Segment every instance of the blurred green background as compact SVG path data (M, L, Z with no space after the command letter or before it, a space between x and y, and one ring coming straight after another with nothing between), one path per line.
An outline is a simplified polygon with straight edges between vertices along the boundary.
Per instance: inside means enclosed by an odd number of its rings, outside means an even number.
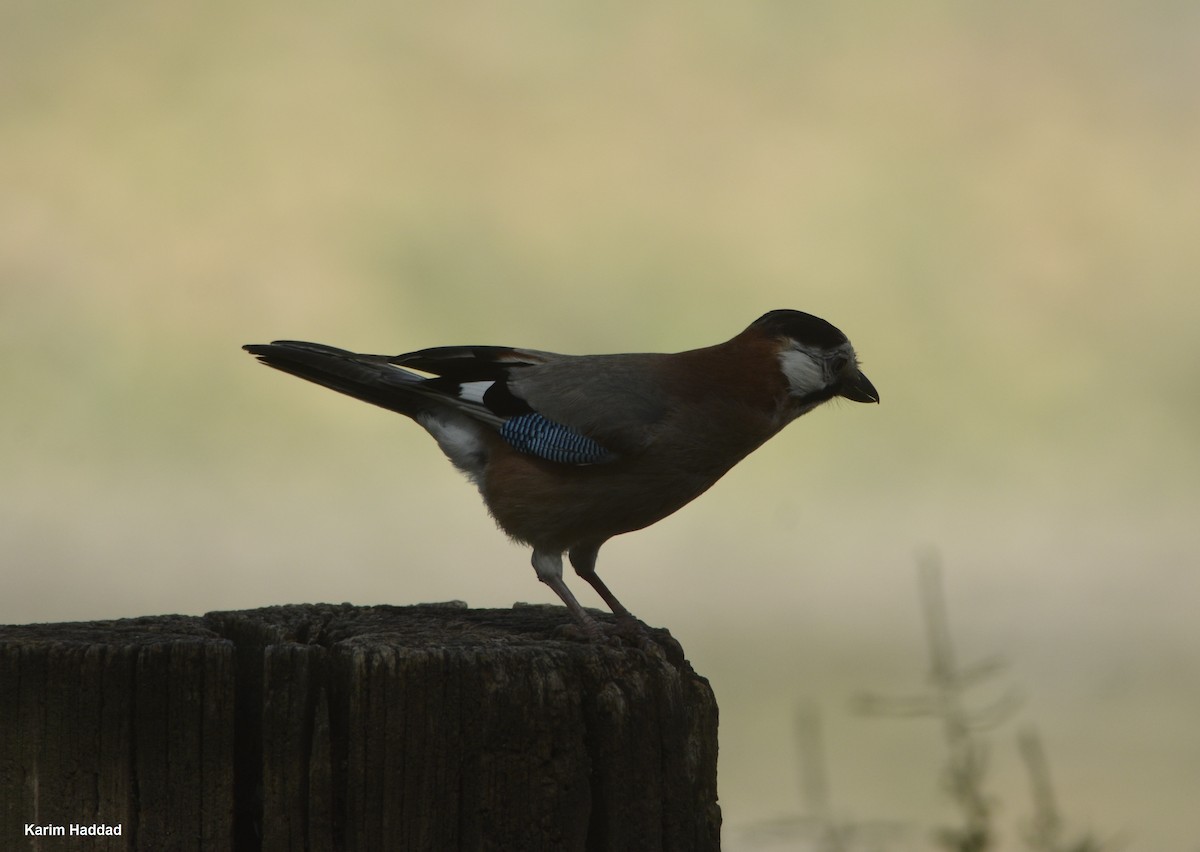
M386 353L453 343L509 344L572 352L676 350L725 340L766 310L789 306L829 318L853 339L883 405L829 405L796 423L677 516L606 546L600 572L639 616L670 628L714 687L722 709L720 783L728 849L752 849L755 824L804 812L792 715L806 701L821 707L832 808L846 818L902 820L924 830L956 819L939 781L944 747L932 722L866 719L849 709L856 692L913 693L927 669L913 566L925 547L942 553L952 625L964 661L1000 652L1025 700L1016 720L994 732L990 781L1003 848L1017 848L1032 805L1012 739L1016 724L1036 724L1046 743L1061 811L1072 827L1136 850L1197 849L1200 719L1200 361L1195 353L1200 301L1200 5L1179 2L851 3L102 3L8 0L0 8L0 335L3 622L80 620L321 600L402 603L460 598L477 607L552 600L519 550L493 528L475 494L413 424L255 365L238 346L285 336Z

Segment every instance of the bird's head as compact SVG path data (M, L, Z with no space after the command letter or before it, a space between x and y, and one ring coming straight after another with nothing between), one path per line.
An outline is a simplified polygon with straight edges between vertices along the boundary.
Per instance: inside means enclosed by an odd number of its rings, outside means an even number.
M788 383L789 395L802 413L829 399L841 397L857 402L879 402L879 393L859 368L856 353L846 336L832 324L816 316L795 310L774 310L761 317L747 329L746 333L764 336L775 343L780 369Z

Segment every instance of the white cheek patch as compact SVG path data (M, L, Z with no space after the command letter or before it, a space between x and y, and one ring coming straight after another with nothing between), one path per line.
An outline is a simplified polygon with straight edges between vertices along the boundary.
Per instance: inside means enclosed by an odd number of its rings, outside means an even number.
M791 392L794 396L803 396L823 388L826 384L822 363L804 351L788 349L778 353L781 369L789 384Z
M484 395L493 385L495 381L474 381L460 383L459 398L467 402L482 405Z

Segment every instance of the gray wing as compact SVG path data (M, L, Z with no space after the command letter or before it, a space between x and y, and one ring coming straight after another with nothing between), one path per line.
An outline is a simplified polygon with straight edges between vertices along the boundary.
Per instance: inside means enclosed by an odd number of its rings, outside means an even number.
M512 394L526 401L533 410L596 441L616 453L625 454L640 451L653 440L658 425L669 411L670 403L663 382L658 380L661 355L653 354L565 356L510 372L506 383Z
M661 382L654 381L661 355L647 354L576 356L507 347L474 346L470 347L439 347L387 358L390 364L434 374L437 378L421 382L417 392L440 397L476 419L493 426L515 447L550 460L571 463L596 463L641 450L652 440L655 428L668 409Z

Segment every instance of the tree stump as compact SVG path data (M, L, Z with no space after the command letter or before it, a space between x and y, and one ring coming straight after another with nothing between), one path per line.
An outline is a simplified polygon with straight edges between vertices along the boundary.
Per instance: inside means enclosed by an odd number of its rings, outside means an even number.
M285 606L193 617L167 616L89 623L0 627L0 849L306 850L719 850L720 812L716 802L717 707L707 681L695 674L665 630L652 632L659 647L647 651L556 639L566 616L562 608L518 606L510 610L470 610L461 605L355 607L347 604Z

